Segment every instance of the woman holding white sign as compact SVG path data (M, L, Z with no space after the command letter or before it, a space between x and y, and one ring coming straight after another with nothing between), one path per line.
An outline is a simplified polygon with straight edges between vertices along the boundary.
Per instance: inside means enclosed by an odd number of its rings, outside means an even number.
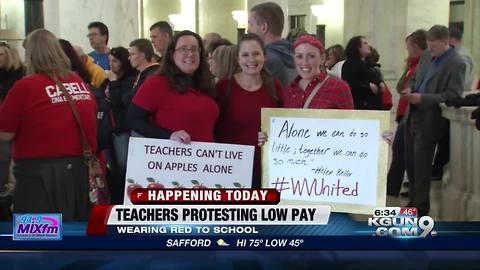
M128 112L127 121L132 129L141 135L149 138L170 139L184 143L190 143L190 141L214 142L213 130L219 113L218 107L214 99L215 93L213 82L204 53L203 43L199 35L190 31L183 31L176 34L169 45L159 74L150 76L141 86L133 99Z
M353 109L353 100L349 85L345 82L333 76L329 76L323 69L319 68L324 65L325 60L322 56L325 52L323 44L313 36L305 35L297 39L294 44L294 59L298 76L287 88L285 93L284 108L301 108L324 109Z
M294 44L296 70L298 74L297 78L287 87L283 101L284 108L299 108L322 109L354 109L353 100L349 85L345 82L333 76L330 76L323 70L319 67L323 66L325 61L322 56L324 52L324 46L319 40L309 35L305 35L298 38ZM258 143L261 147L267 140L267 135L263 132L258 132Z
M220 107L221 113L217 127L217 140L223 143L227 143L249 145L257 145L258 130L260 130L261 112L261 108L272 108L281 107L281 96L282 87L280 82L272 77L265 69L265 51L263 42L259 36L250 33L244 36L239 42L239 57L238 62L242 72L236 74L231 78L218 81L217 88L219 96L218 101ZM255 150L252 187L260 187L261 173L260 164L260 150L257 146Z

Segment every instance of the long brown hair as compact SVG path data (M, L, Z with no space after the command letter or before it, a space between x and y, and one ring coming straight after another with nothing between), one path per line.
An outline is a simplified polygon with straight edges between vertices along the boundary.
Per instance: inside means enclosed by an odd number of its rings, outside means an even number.
M27 37L25 46L26 50L26 57L27 73L28 75L39 74L44 74L55 80L65 79L72 74L70 61L62 49L58 40L53 33L45 29L38 29L31 32Z
M264 85L271 97L272 97L276 100L278 100L278 98L274 82L274 79L271 74L267 71L266 67L266 63L265 62L260 73L261 78ZM250 41L255 41L259 44L266 59L266 52L263 40L257 35L253 33L249 33L245 35L239 40L238 46L238 50L240 54L240 48L243 42Z
M212 97L216 97L216 93L213 81L213 77L209 70L209 67L206 59L204 46L201 37L197 34L191 31L186 30L178 33L173 36L172 40L167 47L167 51L160 69L159 74L167 77L172 88L181 93L188 91L189 85L195 89ZM199 54L200 61L199 66L191 76L181 71L175 63L173 58L179 38L184 36L192 36L197 40L200 51Z
M220 79L228 78L229 79L236 73L239 71L238 60L238 50L236 45L221 45L213 51L212 56L212 60L216 62L217 70L217 77Z

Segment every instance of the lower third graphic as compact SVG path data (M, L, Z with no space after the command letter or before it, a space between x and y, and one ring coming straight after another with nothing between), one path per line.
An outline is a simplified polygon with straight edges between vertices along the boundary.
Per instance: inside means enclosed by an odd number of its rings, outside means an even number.
M14 214L13 231L13 240L62 240L62 214Z

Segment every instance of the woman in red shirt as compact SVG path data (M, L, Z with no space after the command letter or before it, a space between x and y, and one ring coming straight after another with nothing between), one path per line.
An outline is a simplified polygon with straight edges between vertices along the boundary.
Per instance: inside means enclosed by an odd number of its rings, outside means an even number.
M238 62L241 69L241 73L236 73L232 78L220 80L217 85L217 88L219 96L218 101L221 113L217 128L217 138L219 142L225 143L249 145L257 146L258 133L260 129L261 113L261 108L269 107L273 108L282 106L280 100L282 89L280 82L272 77L265 69L265 51L263 42L260 37L254 34L247 34L239 41L238 48ZM259 188L261 184L261 169L260 148L255 148L252 188Z
M182 31L174 36L171 42L168 46L166 54L158 75L151 75L139 88L132 101L127 116L127 122L131 129L143 136L151 138L170 139L185 143L192 141L214 142L213 130L219 113L218 107L214 99L215 93L213 82L205 56L202 40L196 33L189 31Z
M321 57L324 52L324 45L317 39L309 35L305 35L298 38L294 44L294 57L296 68L298 75L284 91L283 104L285 108L300 108L323 109L354 109L353 100L349 85L345 82L333 76L328 76L324 69L319 68L324 66L324 59ZM258 132L258 145L262 146L268 138L265 132Z
M60 89L56 86L56 82L63 84L74 100L90 147L96 150L96 106L94 98L81 78L70 70L70 64L57 39L52 33L44 29L37 29L29 34L26 41L26 56L27 76L17 82L9 92L0 111L0 140L13 140L13 158L15 162L14 171L16 182L14 197L14 212L27 213L62 213L62 219L69 221L82 221L87 220L90 208L88 196L88 173L83 156L79 130L69 105Z

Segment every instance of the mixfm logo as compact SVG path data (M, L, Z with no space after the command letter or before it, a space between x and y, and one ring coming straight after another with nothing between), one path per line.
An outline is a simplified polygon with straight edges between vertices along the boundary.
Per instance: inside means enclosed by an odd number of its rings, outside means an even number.
M13 233L13 240L62 240L62 218L61 214L14 214Z

